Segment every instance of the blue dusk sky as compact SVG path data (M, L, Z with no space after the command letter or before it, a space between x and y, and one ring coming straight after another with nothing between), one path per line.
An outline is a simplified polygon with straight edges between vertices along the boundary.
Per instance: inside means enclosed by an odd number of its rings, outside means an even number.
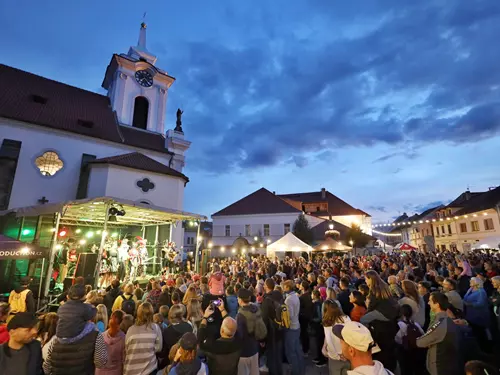
M112 54L125 52L137 43L139 26L145 11L148 26L147 47L158 56L157 65L178 79L169 92L166 128L175 127L175 112L178 107L184 108L183 125L186 137L193 144L188 152L185 172L191 180L186 189L185 210L209 215L261 187L280 193L318 191L323 187L355 206L372 214L375 222L387 220L405 211L409 214L452 199L469 187L473 192L500 185L500 0L446 0L426 1L404 0L272 0L96 1L32 1L0 1L0 62L78 87L102 93L101 83Z

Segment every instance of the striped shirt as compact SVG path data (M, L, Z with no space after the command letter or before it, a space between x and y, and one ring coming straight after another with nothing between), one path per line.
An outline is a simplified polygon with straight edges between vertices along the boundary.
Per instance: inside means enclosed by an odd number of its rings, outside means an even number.
M139 326L135 325L129 328L126 335L125 344L125 354L124 375L148 375L157 369L157 364L156 353L161 351L162 347L162 336L160 328L156 324L152 323L151 325L145 325Z

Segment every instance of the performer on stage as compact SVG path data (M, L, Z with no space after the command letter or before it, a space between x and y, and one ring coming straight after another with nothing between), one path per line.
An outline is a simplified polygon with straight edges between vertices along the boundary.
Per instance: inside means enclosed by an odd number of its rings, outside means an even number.
M129 269L128 264L129 256L128 254L130 247L128 244L128 239L125 238L121 240L120 246L117 250L118 254L118 264L119 268L118 275L119 279L122 281L127 278L128 278Z
M134 243L128 252L129 259L130 263L130 271L129 276L130 280L135 281L137 277L137 273L139 264L139 252L137 248L137 244L135 243Z
M141 277L145 277L146 273L148 254L149 256L148 251L146 246L147 240L142 238L143 237L136 236L137 242L137 246L139 254L139 259L138 257L139 263L137 274Z

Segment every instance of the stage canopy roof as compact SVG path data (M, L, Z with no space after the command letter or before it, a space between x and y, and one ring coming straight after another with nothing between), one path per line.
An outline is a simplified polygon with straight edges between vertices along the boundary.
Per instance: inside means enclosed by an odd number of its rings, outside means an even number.
M295 236L292 232L288 232L288 233L278 240L271 244L267 246L267 251L280 252L278 251L287 252L307 252L313 250L313 248Z
M106 204L119 210L124 210L126 214L122 216L116 215L116 221L108 220L108 226L138 225L159 225L172 222L188 220L199 221L208 219L205 216L136 202L120 198L108 197L100 197L53 203L12 209L4 211L0 211L0 216L8 214L14 214L18 217L32 217L59 213L61 216L60 225L68 225L93 226L104 223L106 214L105 210Z

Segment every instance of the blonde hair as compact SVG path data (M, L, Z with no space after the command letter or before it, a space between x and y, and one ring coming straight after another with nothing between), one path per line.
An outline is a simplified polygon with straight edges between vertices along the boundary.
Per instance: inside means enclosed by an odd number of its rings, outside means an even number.
M145 302L141 304L140 304L137 310L137 317L135 323L138 327L144 325L149 326L152 324L153 320L154 310L150 302Z
M192 322L197 324L197 323L201 321L203 317L203 313L202 309L201 304L199 300L191 299L187 306L187 319Z
M184 305L180 305L176 304L178 305L173 305L170 309L168 315L168 319L170 323L179 323L183 321L184 321Z
M96 323L100 321L102 321L106 330L107 326L108 328L108 313L107 308L104 304L100 304L96 306L97 312L95 317L95 321Z
M194 286L189 286L183 298L182 302L184 305L188 305L189 302L194 299L197 299L198 297L196 289Z
M133 284L129 284L131 283L127 284L124 288L124 294L128 294L133 295L134 291L134 287Z

